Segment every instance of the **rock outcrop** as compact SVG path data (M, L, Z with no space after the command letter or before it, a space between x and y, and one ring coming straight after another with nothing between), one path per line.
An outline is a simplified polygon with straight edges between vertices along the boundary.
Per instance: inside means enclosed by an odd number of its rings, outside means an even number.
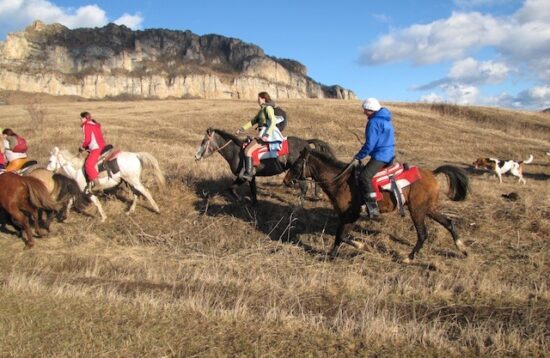
M239 40L218 35L199 36L189 31L176 31L161 29L134 31L122 25L110 24L101 28L84 28L71 30L59 24L46 25L37 21L21 32L9 34L4 42L0 42L0 89L18 91L46 93L54 95L73 95L89 98L102 98L122 96L153 98L238 98L255 99L259 91L268 91L277 99L294 98L325 98L356 99L355 93L339 86L325 86L308 77L306 67L296 61L269 56L259 47Z

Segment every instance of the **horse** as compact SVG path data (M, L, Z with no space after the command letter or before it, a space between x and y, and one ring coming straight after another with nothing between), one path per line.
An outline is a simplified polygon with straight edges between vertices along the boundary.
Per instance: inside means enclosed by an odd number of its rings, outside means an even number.
M348 238L348 234L354 224L360 217L361 196L359 187L356 181L354 167L318 152L306 148L301 152L299 157L287 173L283 181L288 187L296 181L311 178L317 182L330 199L339 219L338 226L333 246L329 254L333 259L337 254L338 249L343 241L359 249L364 246ZM449 231L457 248L463 255L467 256L466 248L456 233L452 220L441 213L437 209L437 204L440 188L436 178L437 174L443 174L448 178L449 188L447 195L452 201L461 201L466 199L469 188L469 178L463 169L450 165L443 165L432 171L419 168L421 179L402 189L405 199L403 204L407 206L417 233L417 241L412 251L404 261L407 263L412 261L421 249L427 236L427 229L425 223L426 216L439 223ZM383 200L378 202L381 213L387 213L395 210L398 205L396 198L387 191L383 191Z
M88 207L91 202L90 198L80 190L77 181L62 174L56 173L41 167L36 167L22 173L23 175L30 176L39 179L46 187L52 199L62 204L63 208L58 213L57 219L60 221L64 221L68 216L70 209L74 206L79 211L83 211ZM53 212L47 210L47 219L45 225L46 229L49 229L49 225L53 217ZM39 213L39 217L41 217L41 210L40 208Z
M217 152L227 161L233 174L237 177L229 188L230 194L237 200L241 199L235 189L247 181L239 176L239 174L243 168L242 141L237 137L222 130L216 129L208 128L195 155L195 160L199 161L208 157ZM288 138L289 154L284 162L279 161L280 158L273 158L262 160L256 170L256 174L249 183L251 194L251 200L253 205L257 204L257 190L255 176L271 176L280 174L289 169L299 155L300 151L304 148L312 146L317 150L324 152L329 156L334 157L334 153L328 143L318 139L310 139L306 140L298 137L290 136ZM301 194L302 203L308 188L306 183L300 183Z
M61 204L52 199L47 189L41 181L33 177L22 176L8 172L0 174L0 206L11 218L18 228L22 229L21 236L26 248L32 248L34 245L33 236L29 224L29 214L34 222L35 232L40 237L44 236L39 227L38 209L57 211L61 210ZM26 235L26 240L23 236L23 230Z
M140 152L136 153L121 151L116 158L119 170L117 173L113 173L106 177L100 179L101 189L109 189L117 187L123 182L128 184L132 190L133 198L131 205L127 212L127 216L135 211L137 200L136 192L145 196L150 203L156 213L160 213L160 209L147 188L141 182L141 173L143 168L148 168L152 169L157 183L162 188L165 184L165 178L157 160L154 156L146 152ZM47 169L56 172L60 172L71 178L75 179L82 193L86 189L87 183L83 167L84 163L84 159L77 155L73 155L67 151L54 147L50 154ZM101 222L105 222L106 215L98 199L95 195L90 195L90 199L98 209L101 217Z

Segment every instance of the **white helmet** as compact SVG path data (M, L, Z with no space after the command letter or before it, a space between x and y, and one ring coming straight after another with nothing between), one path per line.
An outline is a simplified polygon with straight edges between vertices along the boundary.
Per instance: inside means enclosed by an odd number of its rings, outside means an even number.
M370 110L376 112L381 109L381 106L379 102L376 98L367 98L362 104L363 109L368 110Z

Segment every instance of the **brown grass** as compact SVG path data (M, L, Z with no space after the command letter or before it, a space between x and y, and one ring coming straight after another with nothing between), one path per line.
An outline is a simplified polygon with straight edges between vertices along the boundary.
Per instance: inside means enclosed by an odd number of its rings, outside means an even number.
M44 163L53 145L76 151L81 141L78 113L87 109L102 123L107 140L128 151L149 151L158 158L169 179L166 190L152 189L163 213L156 216L142 199L134 215L128 217L123 213L127 205L111 197L104 201L109 220L105 222L74 213L65 224L53 224L51 238L39 240L33 250L23 251L23 243L13 234L0 232L0 356L348 356L352 355L411 356L540 356L549 355L550 315L549 261L550 203L549 195L550 157L545 156L550 130L546 115L484 108L441 109L427 105L388 103L394 114L400 160L432 169L447 162L470 170L472 183L471 198L459 204L441 198L442 210L456 219L457 229L472 254L466 259L459 257L446 230L430 222L430 236L415 265L400 264L416 240L411 221L390 213L379 223L359 222L354 235L368 244L364 253L345 246L333 263L322 254L332 245L336 218L327 200L309 201L300 209L296 191L283 187L281 176L259 179L259 207L230 201L222 192L232 179L226 163L217 155L196 165L192 158L207 126L235 130L258 109L254 101L206 100L43 103L47 112L41 132L35 133L24 104L0 106L0 127L10 127L27 138L31 156ZM320 138L331 143L342 160L349 160L360 146L352 132L362 136L364 121L358 103L330 100L283 101L290 118L288 134ZM515 178L507 177L501 186L492 174L470 169L469 165L479 155L524 159L533 153L534 163L526 167L527 186L517 185ZM500 196L513 191L519 193L519 200L511 203Z

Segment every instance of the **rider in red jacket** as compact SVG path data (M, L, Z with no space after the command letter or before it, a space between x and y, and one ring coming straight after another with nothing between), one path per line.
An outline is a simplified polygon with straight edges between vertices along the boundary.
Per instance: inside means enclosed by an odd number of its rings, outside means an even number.
M99 188L100 184L99 185L98 172L96 166L102 150L105 147L105 143L101 129L101 125L92 118L90 112L83 112L80 114L81 118L81 124L84 136L84 139L81 146L80 151L88 150L89 152L85 162L85 169L89 182L92 183L95 188Z

